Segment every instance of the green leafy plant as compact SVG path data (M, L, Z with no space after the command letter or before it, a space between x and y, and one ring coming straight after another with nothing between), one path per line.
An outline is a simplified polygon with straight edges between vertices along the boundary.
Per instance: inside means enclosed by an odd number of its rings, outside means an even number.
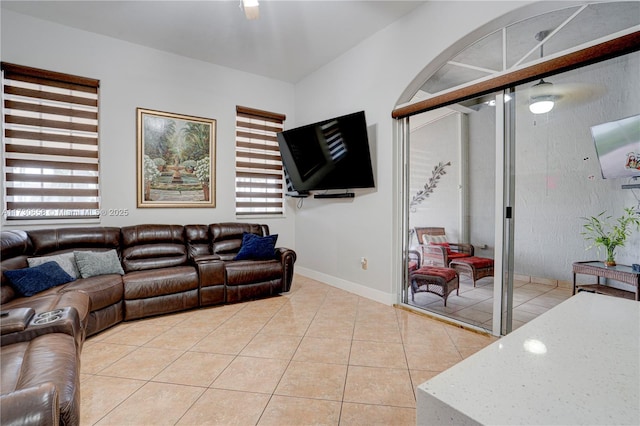
M640 231L640 218L637 212L632 208L625 208L623 215L612 222L612 216L606 216L606 211L594 216L581 218L587 222L583 226L584 231L580 234L593 243L586 249L604 247L607 253L606 264L611 265L615 265L615 251L617 247L623 247L627 239L633 232L634 228Z

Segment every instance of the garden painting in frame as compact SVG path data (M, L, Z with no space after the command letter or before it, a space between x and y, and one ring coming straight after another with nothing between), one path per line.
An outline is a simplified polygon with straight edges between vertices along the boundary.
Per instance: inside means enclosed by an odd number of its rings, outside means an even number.
M137 108L137 207L215 207L215 146L216 120Z

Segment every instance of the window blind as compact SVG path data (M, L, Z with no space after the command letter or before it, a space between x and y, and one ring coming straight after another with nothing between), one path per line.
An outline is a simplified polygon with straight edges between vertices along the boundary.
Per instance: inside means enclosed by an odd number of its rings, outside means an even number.
M5 192L5 216L7 220L90 218L99 218L99 162L98 139L98 97L99 81L95 80L2 62L3 106L3 136Z
M283 130L285 115L238 106L236 110L236 215L252 215L259 214L280 215L284 214L284 183L283 168L276 134Z

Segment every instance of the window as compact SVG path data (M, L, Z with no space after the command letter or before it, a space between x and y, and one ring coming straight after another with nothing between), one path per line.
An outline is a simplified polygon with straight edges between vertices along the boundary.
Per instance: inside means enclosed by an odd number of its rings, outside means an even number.
M253 215L257 214L280 215L284 214L284 183L283 168L276 134L283 130L284 115L238 106L237 110L236 133L236 215Z
M5 220L61 219L78 218L99 218L98 92L100 81L11 64L3 62L3 124L4 184Z

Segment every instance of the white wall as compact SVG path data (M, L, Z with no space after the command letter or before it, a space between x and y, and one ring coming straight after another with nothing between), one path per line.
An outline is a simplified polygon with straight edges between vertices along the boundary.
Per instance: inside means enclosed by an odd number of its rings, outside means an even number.
M355 199L347 201L306 199L301 209L289 213L286 219L260 219L281 235L279 244L295 248L298 254L297 270L332 284L387 303L395 303L398 271L396 235L399 219L394 212L402 196L398 192L392 111L403 91L428 63L454 42L491 20L530 2L458 2L432 1L392 24L294 86L273 80L150 49L5 11L2 15L2 60L101 80L101 182L103 206L107 208L128 208L131 213L127 218L104 217L101 224L117 226L138 223L209 223L234 219L234 121L236 104L288 114L285 126L289 128L360 110L366 110L377 189L359 191ZM135 107L141 107L217 119L217 207L213 209L136 209ZM360 269L360 257L368 257L369 269ZM289 201L288 208L293 210L294 202Z
M394 161L396 150L394 144L392 110L403 91L427 64L441 52L463 36L493 19L529 2L430 2L384 29L296 85L295 90L296 125L302 125L339 115L364 109L370 129L375 132L372 149L377 190L357 195L351 202L307 199L296 215L296 249L298 253L298 270L336 285L388 303L395 303L399 276L396 253L400 252L394 236L399 228L394 204L401 200L397 188L397 172ZM367 257L369 262L368 270L360 269L360 257Z
M596 151L590 130L591 126L635 115L640 113L640 54L629 55L545 79L558 87L565 87L567 92L550 113L538 116L531 115L524 99L519 99L516 115L516 192L515 219L515 273L553 279L572 281L572 263L576 261L605 260L606 251L593 249L584 251L589 245L581 234L584 222L581 218L596 215L603 211L615 218L621 216L623 207L639 207L640 190L621 189L622 184L630 183L630 179L602 179ZM640 233L636 232L624 246L616 250L616 261L621 264L639 263L640 259ZM525 91L530 85L520 88ZM522 93L517 91L516 98Z
M2 14L1 45L2 61L92 78L100 79L100 168L102 207L106 209L128 209L130 213L128 217L103 217L99 225L120 226L145 223L212 223L226 221L236 221L234 191L235 167L235 106L240 105L287 114L287 124L294 121L294 87L290 84L163 52L3 10ZM136 209L136 107L217 119L216 208L150 209ZM295 248L294 232L295 212L289 212L286 218L273 219L251 218L242 220L269 224L272 233L279 233L278 245Z
M411 131L409 145L409 167L410 171L409 186L409 200L413 199L418 192L424 190L424 185L432 178L434 168L440 163L451 163L444 167L445 174L441 175L434 190L426 199L415 206L409 213L409 229L416 227L444 227L449 242L462 242L459 217L461 213L460 196L460 175L461 165L459 160L461 143L459 126L460 120L460 113L456 112L445 116L416 129ZM411 246L419 243L414 235Z

